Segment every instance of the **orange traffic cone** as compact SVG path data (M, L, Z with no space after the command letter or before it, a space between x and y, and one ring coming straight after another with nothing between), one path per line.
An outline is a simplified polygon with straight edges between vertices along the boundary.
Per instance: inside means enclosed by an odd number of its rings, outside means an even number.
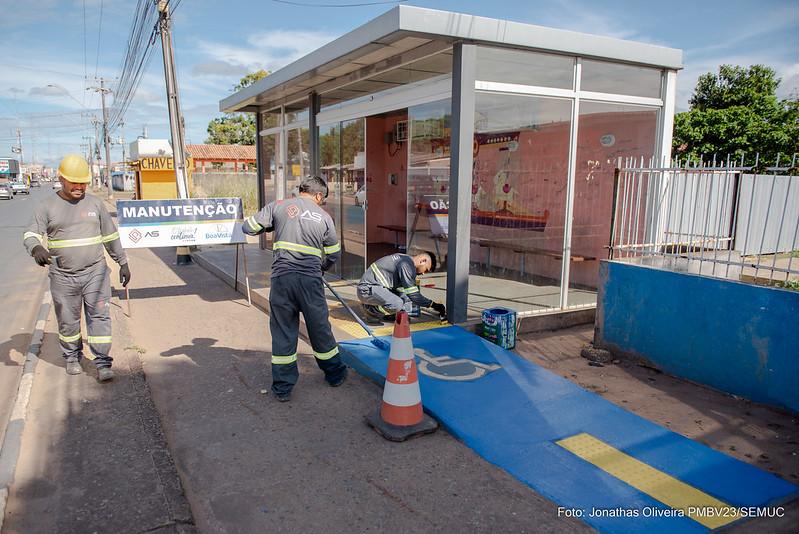
M382 404L378 410L366 417L367 423L386 439L393 441L404 441L414 436L434 432L438 427L438 422L424 414L423 410L416 365L410 333L408 314L402 311L397 313L385 382Z

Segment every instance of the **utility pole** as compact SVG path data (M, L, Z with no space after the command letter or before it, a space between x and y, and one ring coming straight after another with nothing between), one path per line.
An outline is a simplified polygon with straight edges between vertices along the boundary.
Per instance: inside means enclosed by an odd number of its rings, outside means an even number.
M95 189L99 189L100 185L99 168L99 162L98 165L98 176L95 177L94 172L94 162L100 159L99 154L99 149L97 143L98 143L99 135L98 127L101 122L93 115L91 121L94 127L95 132L95 136L92 140L92 146L90 149L90 163L94 180L94 185Z
M103 126L102 131L105 150L106 164L107 198L109 199L113 199L113 192L111 176L110 140L110 137L108 129L108 115L105 98L107 94L112 91L104 86L104 78L100 78L100 87L92 87L88 89L98 91L101 95L101 99L103 118L102 122Z
M21 168L24 162L23 151L21 132L20 128L17 128L16 131L18 142L17 147L18 145L18 150L20 161L19 160L20 167L20 171L21 173Z
M169 11L169 0L159 0L157 5L160 15L160 28L167 95L169 113L174 165L178 197L184 199L189 198L185 154L183 119L180 108L171 32L171 17Z

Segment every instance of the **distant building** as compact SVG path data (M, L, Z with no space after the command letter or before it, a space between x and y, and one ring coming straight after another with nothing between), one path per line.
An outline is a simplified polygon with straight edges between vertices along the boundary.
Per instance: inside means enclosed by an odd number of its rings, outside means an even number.
M19 161L15 158L0 158L0 181L16 181L20 179L20 170Z
M217 172L246 172L255 170L256 156L256 147L252 145L227 145L205 144L191 144L186 147L189 156L193 158L195 172L205 173L210 171Z

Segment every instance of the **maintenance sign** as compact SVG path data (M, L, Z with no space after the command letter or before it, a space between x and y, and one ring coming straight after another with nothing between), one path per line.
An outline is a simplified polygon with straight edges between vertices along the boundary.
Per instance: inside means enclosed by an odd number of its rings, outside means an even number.
M117 201L117 207L120 239L124 248L142 248L174 246L185 246L209 244L228 244L245 243L245 238L241 226L244 217L241 198L207 198L202 199L145 200Z

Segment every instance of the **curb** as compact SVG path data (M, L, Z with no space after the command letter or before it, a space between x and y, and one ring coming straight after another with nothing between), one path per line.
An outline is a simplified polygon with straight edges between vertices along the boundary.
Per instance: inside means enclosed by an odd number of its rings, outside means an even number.
M49 314L51 302L51 296L49 290L45 292L37 317L30 345L27 352L22 374L2 445L0 449L0 531L2 528L10 486L13 481L21 446L21 442L27 416L27 408L30 398L36 366L39 360L38 356L42 345L45 325Z

